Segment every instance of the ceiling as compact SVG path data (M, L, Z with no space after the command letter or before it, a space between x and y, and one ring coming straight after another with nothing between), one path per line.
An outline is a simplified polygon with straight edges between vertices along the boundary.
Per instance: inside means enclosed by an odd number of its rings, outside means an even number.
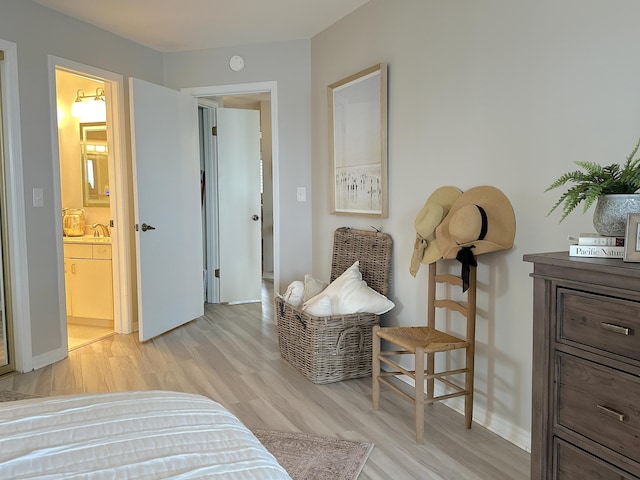
M312 37L367 2L369 0L110 0L106 2L99 0L33 0L37 3L162 52L172 52L245 45L258 43L307 39Z

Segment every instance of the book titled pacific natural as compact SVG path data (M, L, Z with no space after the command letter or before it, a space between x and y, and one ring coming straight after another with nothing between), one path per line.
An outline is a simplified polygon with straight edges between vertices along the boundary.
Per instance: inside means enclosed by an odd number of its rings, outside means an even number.
M573 245L569 245L569 256L580 257L589 257L612 258L624 258L624 253L625 249L624 246L595 246Z
M569 249L569 255L576 257L617 258L624 259L625 251L624 245L625 241L625 237L603 236L596 233L581 233L577 236L569 236L568 240L570 244Z

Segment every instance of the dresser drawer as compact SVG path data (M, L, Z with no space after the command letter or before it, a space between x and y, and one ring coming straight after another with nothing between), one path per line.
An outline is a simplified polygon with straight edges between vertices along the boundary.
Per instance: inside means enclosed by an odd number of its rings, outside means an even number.
M556 417L556 423L572 430L635 461L640 461L640 377L639 377L566 354L557 353L557 395L558 407Z
M618 480L636 480L638 478L572 445L555 437L554 442L554 480L583 480L587 479Z
M553 443L553 454L554 458L553 462L554 480L584 480L588 478L600 479L623 480L636 480L638 478L574 446L556 437Z
M591 294L560 288L558 292L558 341L568 341L590 346L603 351L613 353L640 361L640 303L636 302Z

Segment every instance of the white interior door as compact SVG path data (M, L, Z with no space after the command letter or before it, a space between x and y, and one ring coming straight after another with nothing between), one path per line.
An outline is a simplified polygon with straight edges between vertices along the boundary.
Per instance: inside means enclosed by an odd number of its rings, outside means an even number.
M130 95L134 189L135 224L139 226L136 236L139 330L140 341L147 340L203 315L202 265L200 199L200 181L197 112L197 101L189 95L137 79L130 79Z
M259 112L252 110L218 108L216 112L217 130L218 191L219 213L219 254L220 276L219 280L220 302L237 303L261 300L261 278L262 270L261 237L260 159L260 127Z

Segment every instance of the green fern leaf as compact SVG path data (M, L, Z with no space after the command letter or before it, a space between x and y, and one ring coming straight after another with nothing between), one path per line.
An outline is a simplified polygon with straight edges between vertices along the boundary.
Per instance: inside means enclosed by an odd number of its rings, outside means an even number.
M566 218L579 204L584 202L584 213L603 195L620 193L625 194L634 193L640 189L640 158L634 158L640 149L640 141L639 139L630 155L626 159L623 165L615 163L608 165L602 166L594 162L584 161L577 161L573 162L582 170L571 171L562 175L545 189L546 192L562 186L570 185L566 190L552 206L547 215L560 208L561 212L560 222Z

